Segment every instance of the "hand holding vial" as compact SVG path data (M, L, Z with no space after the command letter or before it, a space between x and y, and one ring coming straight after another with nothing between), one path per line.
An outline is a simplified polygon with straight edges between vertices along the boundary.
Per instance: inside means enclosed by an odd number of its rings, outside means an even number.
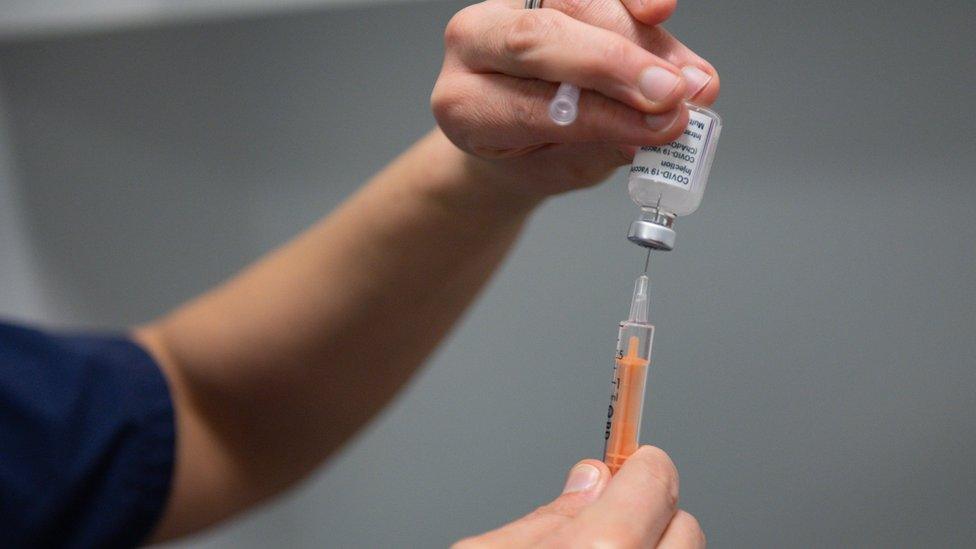
M444 134L459 148L468 153L468 164L489 176L495 186L540 198L601 182L619 166L629 164L640 146L666 144L680 137L688 124L689 110L684 101L706 106L718 97L719 79L714 67L659 26L673 11L674 1L651 0L627 2L600 0L587 4L584 10L569 0L544 0L540 9L524 9L524 2L492 0L464 8L453 17L445 31L446 59L431 98L433 111ZM556 97L571 97L579 90L577 118L569 125L557 125L550 117L550 103Z

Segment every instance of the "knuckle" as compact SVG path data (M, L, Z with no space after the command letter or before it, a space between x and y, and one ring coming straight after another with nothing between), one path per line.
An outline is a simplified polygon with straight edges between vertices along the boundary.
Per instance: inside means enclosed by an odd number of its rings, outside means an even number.
M631 44L625 39L621 39L608 40L602 47L598 55L594 56L586 69L589 73L602 76L609 72L612 72L621 67L627 67L633 56L633 50Z
M471 21L473 18L473 12L477 9L477 5L473 6L469 6L457 12L449 21L445 28L444 35L444 43L448 48L453 47L461 43L467 38L470 33L471 27Z
M656 26L648 28L642 32L640 42L643 48L649 51L655 52L664 51L668 51L668 44L672 37L668 32L661 27ZM670 62L674 59L668 59Z
M435 84L431 94L431 108L435 117L439 123L457 123L467 118L469 114L473 111L472 106L477 101L476 96L477 91L463 74L442 74Z
M517 93L518 100L512 102L510 106L512 118L520 130L528 132L536 130L547 121L548 104L550 93L540 93L539 88L541 82L527 79L520 82L520 88ZM543 84L548 91L548 85Z
M470 93L462 86L447 79L441 79L435 86L431 96L431 109L436 121L448 138L462 149L467 150L471 147L469 130L470 124L468 119L470 112L468 106L470 102Z
M503 43L504 52L509 56L515 58L520 58L537 47L544 42L547 35L553 32L559 24L558 19L548 12L539 10L526 10L518 13L510 24L505 33Z
M592 113L596 116L586 116L585 120L598 124L597 132L612 135L618 135L622 130L628 132L636 127L640 128L641 121L637 119L638 115L635 111L604 95L595 93L586 95L586 104L581 97L580 112Z
M452 85L443 79L436 83L431 95L431 108L436 120L440 123L450 123L459 110L459 106L463 103L463 97L456 86Z

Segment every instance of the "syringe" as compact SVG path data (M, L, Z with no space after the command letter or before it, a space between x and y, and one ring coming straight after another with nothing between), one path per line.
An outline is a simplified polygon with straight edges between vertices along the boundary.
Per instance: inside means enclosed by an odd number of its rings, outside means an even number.
M561 83L554 97L551 101L549 107L549 114L552 121L561 126L566 126L572 124L578 116L578 103L581 91L579 87L568 83Z
M549 105L548 111L551 120L558 125L565 126L572 124L576 120L578 113L578 102L581 91L579 87L569 83L561 83ZM541 8L542 0L525 0L524 5L524 9L537 9Z
M628 320L620 322L605 434L605 449L604 460L612 473L616 473L622 465L639 447L638 440L654 331L654 326L648 323L649 282L646 272L637 278Z

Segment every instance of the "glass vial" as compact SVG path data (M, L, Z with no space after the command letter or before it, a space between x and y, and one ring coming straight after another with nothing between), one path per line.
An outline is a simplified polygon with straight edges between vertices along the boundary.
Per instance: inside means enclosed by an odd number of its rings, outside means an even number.
M630 170L628 188L630 196L641 209L640 217L631 224L628 239L642 246L666 251L673 249L676 235L673 229L675 218L693 213L700 205L707 181L722 125L720 116L710 109L688 104L690 116L688 125L682 136L672 142L658 146L643 146L636 154Z

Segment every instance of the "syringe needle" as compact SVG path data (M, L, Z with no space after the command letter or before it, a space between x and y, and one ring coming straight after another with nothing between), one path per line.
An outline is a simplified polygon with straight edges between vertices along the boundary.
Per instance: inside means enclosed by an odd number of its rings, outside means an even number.
M645 261L644 269L644 273L646 276L648 269L649 265L649 261L651 252L651 248L647 248L647 253Z

